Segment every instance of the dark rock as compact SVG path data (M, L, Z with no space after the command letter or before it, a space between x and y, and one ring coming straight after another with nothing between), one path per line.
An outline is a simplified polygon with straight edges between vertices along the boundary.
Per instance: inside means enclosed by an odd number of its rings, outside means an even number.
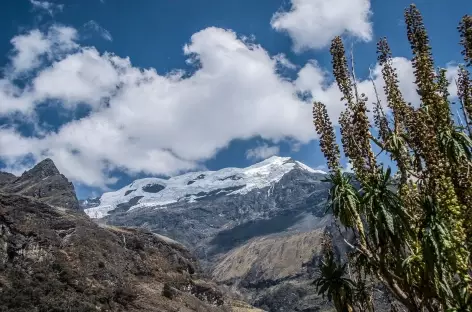
M200 174L200 175L195 178L195 179L188 182L187 181L187 185L190 185L196 182L196 180L200 180L205 178L205 175L204 174Z
M118 204L117 206L113 211L112 209L111 213L124 212L128 211L129 209L138 203L141 198L143 198L143 196L136 196L132 198L128 201L129 202Z
M125 196L126 196L135 191L137 190L135 189L131 190L129 190L125 192Z
M141 189L144 191L150 193L157 193L166 188L165 187L165 186L158 184L148 184Z
M35 198L45 203L60 207L79 210L79 203L76 196L73 184L63 175L57 169L52 160L48 158L42 161L30 170L23 173L20 177L13 179L10 174L3 173L0 177L0 192L10 194L15 194L27 196Z
M181 245L146 231L129 228L121 228L97 225L84 214L77 211L60 209L25 196L0 194L0 311L24 312L35 311L184 311L230 311L230 300L221 293L214 284L206 281L194 257ZM177 295L169 294L169 284L179 290Z
M13 181L18 178L16 176L10 173L4 172L0 172L0 188L7 184L11 183Z
M238 180L242 179L242 178L235 175L231 175L233 176L230 176L220 179L220 181L224 181L229 179L234 180Z

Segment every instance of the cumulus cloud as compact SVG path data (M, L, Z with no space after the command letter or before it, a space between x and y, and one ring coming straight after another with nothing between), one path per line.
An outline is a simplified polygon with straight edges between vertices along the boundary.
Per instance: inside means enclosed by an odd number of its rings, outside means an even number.
M113 41L113 38L111 34L108 30L104 28L97 22L93 20L91 20L85 24L84 27L89 30L91 30L98 33L101 37L108 41Z
M286 56L285 54L279 54L274 56L274 59L278 62L279 66L289 69L293 69L292 70L297 68L297 66L290 61Z
M0 115L7 115L16 112L26 114L28 115L31 114L34 107L33 99L30 94L26 91L18 87L14 84L8 79L0 79Z
M46 56L52 57L55 55L69 51L77 47L75 41L77 38L77 32L74 28L56 25L49 29L48 33L45 34L38 30L32 30L28 33L16 36L10 40L13 47L11 59L12 74L17 75L36 68L41 65L41 57Z
M317 49L322 48L328 45L333 37L344 34L350 35L365 41L371 40L372 36L372 26L370 20L371 13L370 0L291 0L291 7L289 11L282 11L277 13L272 17L271 24L274 29L285 32L293 39L293 48L296 52L300 52L306 49Z
M166 75L159 75L155 69L145 69L134 67L129 59L119 57L109 53L101 54L93 47L81 47L37 70L30 85L16 91L19 99L25 100L24 92L28 92L32 105L52 99L71 110L79 103L87 103L92 109L91 115L62 125L59 130L37 137L25 137L10 128L0 129L0 155L7 161L31 155L38 159L44 157L52 157L64 173L74 180L90 185L103 186L114 181L108 174L115 169L123 169L131 174L139 172L168 175L200 167L203 161L212 157L234 139L247 139L257 136L276 142L289 137L305 143L315 138L311 125L311 104L298 100L294 84L277 73L281 57L272 57L261 46L241 41L234 32L217 28L208 28L193 35L183 51L193 63L198 63L198 68L189 78L183 70L176 70ZM5 148L14 142L19 142L14 149ZM33 61L29 67L37 66ZM10 113L16 108L11 106Z
M194 34L183 48L190 63L196 66L190 74L178 68L165 75L159 74L154 68L145 69L133 66L131 60L109 53L100 53L93 47L80 47L73 39L76 30L59 31L63 36L51 35L37 31L46 48L38 49L25 61L15 61L25 46L14 46L15 54L11 61L17 71L31 72L32 77L20 87L8 76L0 82L0 116L19 112L25 115L33 113L36 105L52 102L72 112L79 103L89 105L90 114L80 119L66 122L53 132L36 124L41 133L27 136L8 126L0 127L0 157L13 172L27 159L52 158L63 173L76 182L104 188L117 180L111 173L118 169L131 174L140 173L162 175L170 175L201 168L204 161L214 157L219 150L226 147L232 140L259 137L273 147L263 145L247 153L249 158L265 157L278 152L277 142L285 140L297 147L316 138L312 122L312 105L298 96L300 92L309 93L313 99L325 102L331 117L336 120L343 107L339 91L326 71L313 60L298 70L283 56L272 56L259 45L244 40L232 31L211 27ZM413 102L417 101L411 64L407 59L396 58L395 62L406 98ZM295 81L282 76L279 71L281 65L297 73ZM373 92L370 81L359 81L360 90L371 96ZM373 68L373 77L381 91L380 67ZM36 61L39 55L47 56L44 60Z
M101 55L95 48L85 48L74 54L69 55L60 61L55 63L39 72L33 80L32 87L37 101L44 101L48 99L58 99L67 107L74 108L77 103L87 103L93 107L97 107L102 104L104 99L111 95L120 82L118 70L111 57L107 54Z
M280 150L279 146L269 146L269 145L265 143L254 148L246 151L246 158L252 160L258 160L265 159L272 156L277 155L279 154Z
M53 16L55 13L60 12L63 10L64 6L63 4L58 4L46 1L33 0L29 0L35 10L39 10L47 12L49 15Z

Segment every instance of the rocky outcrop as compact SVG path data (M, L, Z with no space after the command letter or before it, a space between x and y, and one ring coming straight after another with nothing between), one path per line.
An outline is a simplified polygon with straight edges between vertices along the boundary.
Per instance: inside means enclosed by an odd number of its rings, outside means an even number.
M257 311L249 306L229 300L216 286L203 275L194 257L180 244L149 232L127 228L98 225L81 212L54 207L28 197L2 194L0 198L0 311L34 312L39 311L213 311Z
M60 173L51 159L45 159L30 170L23 173L19 178L9 173L0 172L0 192L2 193L22 195L34 198L42 202L55 206L71 209L79 209L79 203L76 196L73 184L63 175Z
M51 159L46 159L19 177L6 173L0 173L0 311L31 312L54 311L179 311L183 312L198 311L204 312L237 311L241 312L260 311L243 302L231 299L203 273L195 257L180 243L164 236L144 230L111 226L96 223L80 210L73 186L57 169ZM93 200L87 204L93 206L97 202Z
M10 183L16 179L18 178L14 175L10 173L4 172L0 172L0 188Z

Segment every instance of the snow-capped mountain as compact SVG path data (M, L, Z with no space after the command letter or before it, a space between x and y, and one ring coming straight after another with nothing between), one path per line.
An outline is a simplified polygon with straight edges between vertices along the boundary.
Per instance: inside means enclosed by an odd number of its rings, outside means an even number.
M190 203L210 197L221 196L227 196L239 194L244 195L255 189L262 189L275 184L286 174L296 168L311 173L325 174L325 172L313 169L300 162L294 160L288 157L273 156L261 162L245 168L226 168L216 171L193 172L173 177L169 179L151 178L139 179L117 191L105 193L98 199L92 201L93 205L84 206L84 211L92 218L104 218L109 212L126 205L128 211L144 207L163 207L167 205L183 201ZM91 200L83 202L90 204Z
M316 293L312 285L315 259L320 253L320 242L324 232L331 232L332 216L324 214L330 185L324 182L326 176L325 172L313 169L290 158L272 157L247 168L226 168L218 171L194 172L166 179L151 178L137 180L118 191L103 194L99 200L87 201L89 208L85 210L88 215L108 225L139 227L176 240L191 250L216 281L235 288L251 302L267 311L314 311L325 304L321 297L303 295Z

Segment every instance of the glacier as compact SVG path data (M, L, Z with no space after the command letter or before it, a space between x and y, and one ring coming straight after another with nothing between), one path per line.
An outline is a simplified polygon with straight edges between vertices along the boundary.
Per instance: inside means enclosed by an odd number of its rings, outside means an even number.
M326 174L326 172L313 169L306 165L289 157L273 156L265 160L245 168L226 168L216 171L209 171L191 172L166 179L158 178L149 178L139 179L116 191L104 193L99 200L100 204L96 207L84 209L85 213L92 218L103 218L120 205L136 201L129 209L129 211L142 207L154 207L158 209L167 209L166 205L182 201L192 202L210 196L221 195L228 196L236 194L245 194L253 190L268 187L279 181L287 173L296 168L308 171L308 172Z

